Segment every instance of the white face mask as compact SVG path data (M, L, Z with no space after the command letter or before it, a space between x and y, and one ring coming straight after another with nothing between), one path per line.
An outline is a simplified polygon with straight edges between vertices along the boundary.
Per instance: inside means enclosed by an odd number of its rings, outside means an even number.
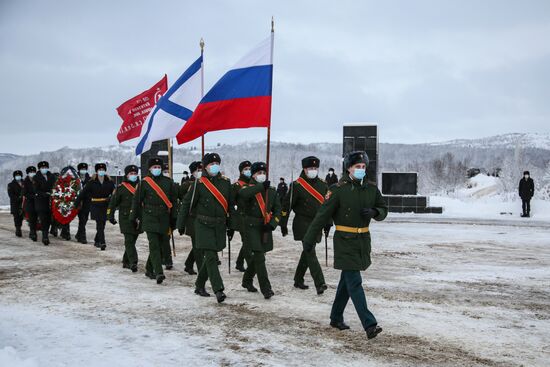
M527 180L529 177L529 175L524 175L524 178Z
M163 172L163 176L170 178L168 177L170 177L170 173L167 171L165 172Z
M37 173L31 172L29 173L28 174L29 178L33 178L36 174Z
M201 178L202 176L202 171L195 171L193 174L193 176L197 179Z
M311 179L313 179L317 177L318 175L318 170L307 170L306 173L307 177Z
M255 178L255 179L258 183L262 183L266 181L266 175L264 174L258 174Z

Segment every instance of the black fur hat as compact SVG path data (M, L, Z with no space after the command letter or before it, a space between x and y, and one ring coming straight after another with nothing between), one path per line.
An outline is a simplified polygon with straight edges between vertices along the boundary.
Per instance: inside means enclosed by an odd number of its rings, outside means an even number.
M15 170L13 173L13 177L16 178L14 177L18 175L21 176L22 178L23 174L21 170Z
M241 162L238 167L239 171L239 173L242 172L243 169L247 167L251 167L252 163L250 161L246 160L242 162Z
M88 164L86 163L80 163L77 165L77 169L80 170L78 171L86 169L87 171L88 167Z
M524 173L522 174L526 175L530 175L529 171L524 171Z
M265 162L254 162L251 166L251 174L253 175L258 172L261 171L267 171L267 166Z
M203 168L202 163L201 161L194 161L196 162L192 162L189 166L189 169L191 173L193 173L199 169L201 169Z
M368 166L369 162L369 159L367 154L363 151L354 151L356 152L351 152L347 154L344 160L344 165L346 169L347 169L356 164L360 163L364 163Z
M26 168L26 173L29 174L31 172L37 173L35 172L37 172L37 168L33 166L30 166Z
M161 158L155 157L148 159L148 168L151 168L153 166L158 165L162 167L163 166L163 162Z
M208 153L206 154L205 154L202 160L202 163L205 168L208 164L210 164L216 162L216 163L221 164L221 159L218 153Z
M106 172L107 168L107 167L105 163L96 163L95 166L95 170L96 172L100 170L101 169L105 170Z
M42 161L37 164L38 169L45 168L49 168L49 163L46 161Z
M309 168L314 167L318 168L320 164L320 159L314 156L309 156L302 159L302 168Z
M164 163L163 166L163 171L171 169L169 167L169 164L168 163Z
M131 172L133 172L138 173L139 171L138 167L135 165L129 165L125 167L124 171L125 175L127 175Z

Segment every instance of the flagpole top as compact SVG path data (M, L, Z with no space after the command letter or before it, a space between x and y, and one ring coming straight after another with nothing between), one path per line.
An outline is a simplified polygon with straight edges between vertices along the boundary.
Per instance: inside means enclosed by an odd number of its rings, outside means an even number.
M200 44L201 52L205 49L204 48L205 43L202 37L200 40L199 46Z
M271 24L271 31L273 34L274 30L274 18L272 15Z

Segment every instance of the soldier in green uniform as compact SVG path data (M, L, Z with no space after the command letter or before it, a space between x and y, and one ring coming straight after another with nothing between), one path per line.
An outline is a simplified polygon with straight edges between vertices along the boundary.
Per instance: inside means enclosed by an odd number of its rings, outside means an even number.
M281 210L281 205L274 187L270 187L270 182L266 180L267 168L265 162L255 162L251 167L251 172L252 176L248 185L242 188L238 193L238 200L243 205L244 216L242 229L244 245L245 250L248 257L247 263L248 267L243 275L242 286L250 292L257 292L257 290L253 285L253 277L257 275L261 291L265 299L271 298L274 294L269 279L265 261L265 254L273 249L273 244L272 231L277 227L280 220Z
M241 242L243 237L242 227L242 223L244 218L244 210L243 205L238 205L240 204L237 199L238 193L243 187L247 186L250 180L251 176L251 167L252 163L249 161L244 161L239 164L238 170L240 174L239 178L232 186L232 193L234 200L236 204L236 214L235 219L232 223L235 230L239 232L241 236ZM236 262L236 269L241 272L245 271L244 263L245 259L245 255L244 246L241 246Z
M146 232L149 243L149 256L146 265L146 276L152 279L156 279L157 284L161 284L165 278L162 265L163 252L163 242L169 241L169 236L170 230L175 228L177 213L173 207L177 202L177 193L174 188L173 181L162 175L162 160L159 158L151 158L148 162L149 174L144 178L140 182L133 200L130 215L130 221L134 224L134 228L140 228Z
M165 267L166 270L172 270L173 266L172 251L170 245L170 240L172 233L170 232L168 237L165 242L162 243L162 252L163 256L162 263ZM170 173L169 163L164 163L163 166L162 176L166 177L172 181L173 189L179 197L179 188L177 184L173 180ZM177 216L177 202L175 202L173 208L176 212L176 218Z
M177 227L180 233L184 233L188 215L195 210L194 231L196 246L196 258L203 260L195 283L195 294L206 297L210 296L205 289L206 280L210 279L212 288L219 303L225 301L224 285L219 270L217 252L222 251L226 245L226 235L231 238L234 232L229 223L234 211L234 205L231 193L231 185L230 180L220 174L221 157L216 153L208 153L203 157L202 164L204 168L202 177L194 182L185 196L179 211Z
M133 200L135 195L138 183L138 167L134 165L130 165L124 168L125 177L122 183L116 189L111 198L107 213L109 222L116 226L115 213L118 208L119 211L118 220L120 231L124 236L125 251L122 260L123 268L131 269L133 273L137 272L138 254L135 245L141 230L135 228L129 218Z
M195 253L196 251L196 245L194 231L195 210L193 210L188 214L184 229L185 227L185 234L191 237L192 248L185 261L184 266L184 271L191 275L197 275L193 268L193 264L197 262L197 269L199 269L202 264L202 259L196 257ZM194 184L196 179L200 179L202 172L202 162L196 161L189 164L189 169L191 173L191 177L187 179L183 176L179 190L179 196L180 202L182 202L186 194Z
M317 213L303 239L303 245L305 252L314 249L318 234L321 230L332 218L335 224L334 245L334 268L342 271L331 313L331 320L330 325L341 330L349 329L343 318L343 313L350 297L369 339L376 337L382 330L374 316L368 308L362 283L361 272L365 270L371 265L371 239L369 229L371 218L381 222L387 215L387 208L380 192L376 186L366 181L366 168L368 164L368 158L365 152L360 151L348 154L343 162L347 171L338 184L332 186L326 196L326 200Z
M280 226L283 237L288 234L287 224L291 210L295 212L292 227L295 241L302 241L307 230L310 224L324 201L324 198L328 190L327 184L318 177L318 170L320 165L320 161L317 157L311 156L302 159L302 164L303 170L297 180L291 183L290 190L285 197L283 201L282 218ZM318 295L322 295L327 288L323 273L314 248L310 251L302 251L300 259L294 275L294 287L301 289L306 289L310 288L304 282L304 277L308 268L313 279L316 289ZM318 231L315 242L319 243L322 238L322 231ZM325 232L327 235L330 230L331 223L327 223L325 227Z

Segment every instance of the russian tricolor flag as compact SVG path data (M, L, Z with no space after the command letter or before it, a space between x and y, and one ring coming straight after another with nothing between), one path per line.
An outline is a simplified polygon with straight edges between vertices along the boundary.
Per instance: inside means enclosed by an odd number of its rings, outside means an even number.
M273 31L271 35L253 49L219 80L202 99L190 118L177 135L177 140L179 144L191 141L210 131L214 131L239 128L262 127L269 127L271 119L272 84L273 72Z

